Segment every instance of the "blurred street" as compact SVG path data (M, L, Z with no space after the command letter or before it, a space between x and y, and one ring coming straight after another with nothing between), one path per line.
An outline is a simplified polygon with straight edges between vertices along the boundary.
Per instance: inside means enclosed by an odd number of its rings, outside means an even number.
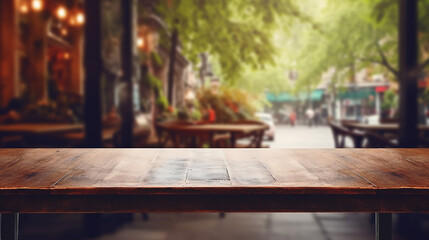
M334 148L334 143L332 135L331 130L328 126L323 126L311 127L299 125L299 126L292 127L289 125L276 125L275 137L274 141L265 141L263 142L271 147L269 148Z

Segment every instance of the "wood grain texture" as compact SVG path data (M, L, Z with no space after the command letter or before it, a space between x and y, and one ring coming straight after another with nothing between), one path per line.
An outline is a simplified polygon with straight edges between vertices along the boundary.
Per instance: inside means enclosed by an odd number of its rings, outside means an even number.
M152 211L350 211L429 212L429 149L333 149L329 150L311 149L291 150L275 149L0 149L0 212L129 212Z

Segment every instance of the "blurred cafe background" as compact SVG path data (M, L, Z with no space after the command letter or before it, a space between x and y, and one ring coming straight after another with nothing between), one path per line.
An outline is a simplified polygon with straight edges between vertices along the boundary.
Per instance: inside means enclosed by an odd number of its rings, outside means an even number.
M0 148L84 147L167 148L324 148L429 147L429 0L417 0L418 15L411 15L403 9L406 1L400 0L124 0L0 0ZM21 214L20 239L300 239L372 239L374 235L373 216L369 213L222 213L178 214L143 213L139 214ZM427 239L429 235L428 215L394 215L394 239ZM405 33L409 26L417 26L415 36Z

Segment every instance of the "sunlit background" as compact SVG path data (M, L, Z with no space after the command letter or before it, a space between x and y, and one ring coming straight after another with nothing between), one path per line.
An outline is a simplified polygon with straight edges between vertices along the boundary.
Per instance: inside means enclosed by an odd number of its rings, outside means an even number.
M84 0L0 0L0 51L1 57L0 92L0 147L191 147L222 148L239 147L280 148L391 147L405 146L399 138L401 127L399 110L400 106L399 1L389 0L134 0L130 40L127 36L123 5L120 0L100 0L100 15L88 9ZM145 213L141 214L73 214L21 215L20 239L327 239L372 239L374 235L372 215L368 213L297 214L269 213L247 214L174 214ZM418 134L410 140L418 147L428 147L429 91L429 0L418 0L418 65L414 71L417 88L416 93ZM429 221L426 215L394 215L394 239L427 239ZM212 133L186 134L186 128L202 126L213 127ZM249 134L232 133L225 125L237 129L253 126L257 129ZM100 21L99 32L84 31L90 21ZM100 78L94 78L93 72L100 73ZM100 57L92 55L99 48ZM131 56L127 56L127 48L131 47ZM179 129L181 134L171 134Z

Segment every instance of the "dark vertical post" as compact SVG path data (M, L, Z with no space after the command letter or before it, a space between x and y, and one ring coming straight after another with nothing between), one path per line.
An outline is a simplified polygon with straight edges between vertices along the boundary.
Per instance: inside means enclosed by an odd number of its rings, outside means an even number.
M102 142L101 134L102 128L101 96L101 77L102 71L101 26L101 0L85 1L85 15L86 17L85 30L85 75L85 138L87 147L102 147Z
M0 239L3 240L18 240L19 224L19 214L17 213L14 213L10 214L0 214L1 216L1 235Z
M135 46L135 32L136 24L135 22L136 16L135 12L136 8L136 4L135 0L127 0L122 2L122 13L123 25L122 48L122 59L123 79L125 83L125 91L122 95L121 104L122 126L121 125L122 137L122 147L132 147L133 143L133 126L134 122L133 105L133 66L134 64L133 57Z
M400 126L399 137L399 143L401 147L417 147L418 141L418 100L417 102L418 94L417 82L418 80L418 60L417 19L418 10L417 9L417 0L400 0L399 11L399 59L400 71L399 75L400 87L399 122Z
M168 100L170 105L174 104L173 103L173 97L174 83L175 61L177 48L178 38L178 32L177 28L174 28L172 34L171 44L170 55L170 59L168 77Z
M85 1L85 14L86 18L85 29L85 50L84 54L85 76L85 143L87 147L102 147L102 122L101 89L102 59L101 34L101 0ZM84 214L84 228L85 234L89 237L95 237L101 234L101 214Z
M392 238L392 214L390 213L376 213L375 216L375 224L376 224L375 228L376 236L376 240L391 240Z

